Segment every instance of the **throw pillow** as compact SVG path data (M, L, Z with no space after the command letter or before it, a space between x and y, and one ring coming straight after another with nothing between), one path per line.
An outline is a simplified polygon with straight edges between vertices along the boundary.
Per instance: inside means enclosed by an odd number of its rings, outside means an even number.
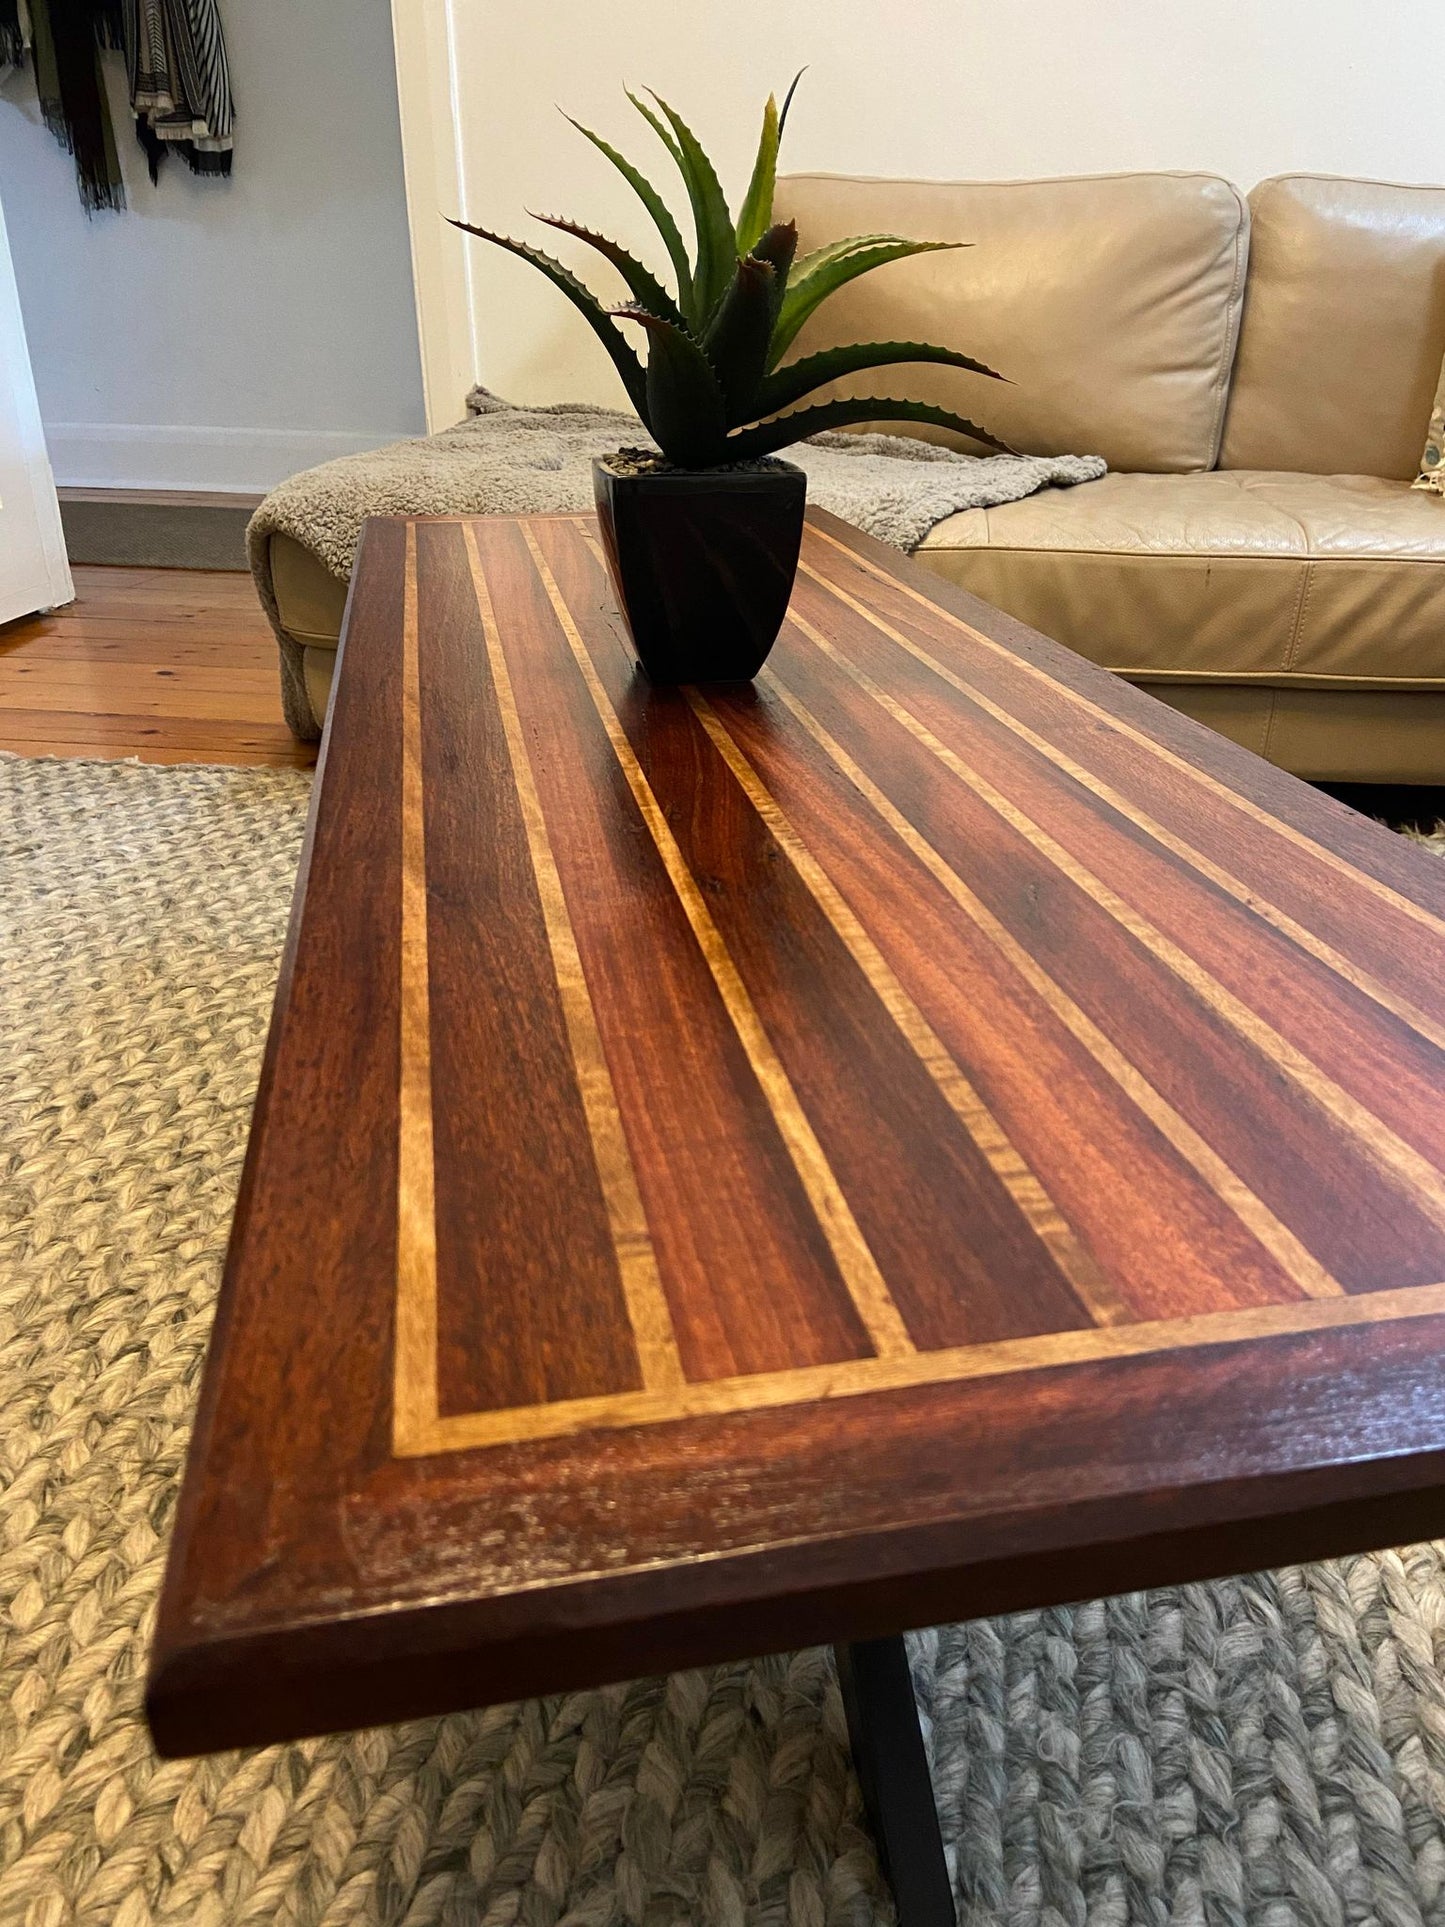
M1415 488L1433 491L1445 496L1445 367L1442 367L1440 382L1436 392L1426 443L1422 456L1420 473L1413 484Z

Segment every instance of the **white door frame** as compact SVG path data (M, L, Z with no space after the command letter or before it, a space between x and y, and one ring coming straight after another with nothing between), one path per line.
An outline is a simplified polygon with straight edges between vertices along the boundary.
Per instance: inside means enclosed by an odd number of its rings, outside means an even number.
M463 417L466 394L476 380L479 366L469 248L463 235L446 223L449 216L467 218L463 137L455 26L455 0L391 0L402 142L427 425L431 433L452 425Z
M54 483L43 432L9 248L3 211L0 207L0 623L73 601L74 593Z

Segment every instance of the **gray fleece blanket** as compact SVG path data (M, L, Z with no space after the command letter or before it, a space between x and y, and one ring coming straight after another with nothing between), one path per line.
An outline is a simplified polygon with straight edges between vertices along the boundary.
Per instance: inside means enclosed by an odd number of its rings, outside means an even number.
M269 567L269 537L286 533L315 553L338 579L347 580L362 524L369 514L536 513L585 510L592 505L591 459L598 454L647 439L634 415L577 403L522 409L478 388L468 399L468 420L439 434L342 458L298 474L267 495L248 527L249 555L259 594L281 645L283 698L293 731L310 738L319 733L301 680L299 651L280 625ZM1071 485L1103 476L1106 463L1096 456L967 456L912 438L830 432L787 450L785 457L807 471L809 500L891 545L912 552L938 523L955 512L1018 500L1051 485Z

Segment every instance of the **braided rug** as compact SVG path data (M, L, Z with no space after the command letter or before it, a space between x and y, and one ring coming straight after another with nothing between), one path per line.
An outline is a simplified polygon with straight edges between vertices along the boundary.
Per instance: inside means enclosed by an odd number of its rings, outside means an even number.
M159 1763L140 1719L146 1647L299 848L308 779L291 773L0 759L0 1915L4 1927L231 1927L232 1923L379 1927L855 1926L892 1919L858 1815L830 1662L818 1652L196 1762ZM914 1641L915 1670L966 1927L1424 1927L1445 1922L1445 1579L1440 1548L1415 1549L935 1631Z

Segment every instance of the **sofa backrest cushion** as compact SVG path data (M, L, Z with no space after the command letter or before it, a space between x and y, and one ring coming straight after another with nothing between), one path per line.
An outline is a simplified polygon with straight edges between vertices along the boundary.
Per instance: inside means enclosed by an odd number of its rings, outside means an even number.
M1403 186L1314 175L1290 175L1264 181L1252 193L1251 259L1244 315L1220 462L1223 467L1413 478L1419 467L1445 347L1445 188Z
M797 220L801 252L852 234L889 231L920 239L960 240L972 245L887 265L847 286L818 311L789 354L860 340L924 340L959 348L1009 376L1012 386L936 365L895 367L849 381L845 391L928 400L953 408L1027 453L1101 453L1114 469L1176 472L1209 469L1216 461L1239 322L1248 248L1248 211L1241 194L1225 180L1202 174L1164 173L1010 182L952 183L807 175L779 181L775 218ZM953 443L947 432L906 430Z

